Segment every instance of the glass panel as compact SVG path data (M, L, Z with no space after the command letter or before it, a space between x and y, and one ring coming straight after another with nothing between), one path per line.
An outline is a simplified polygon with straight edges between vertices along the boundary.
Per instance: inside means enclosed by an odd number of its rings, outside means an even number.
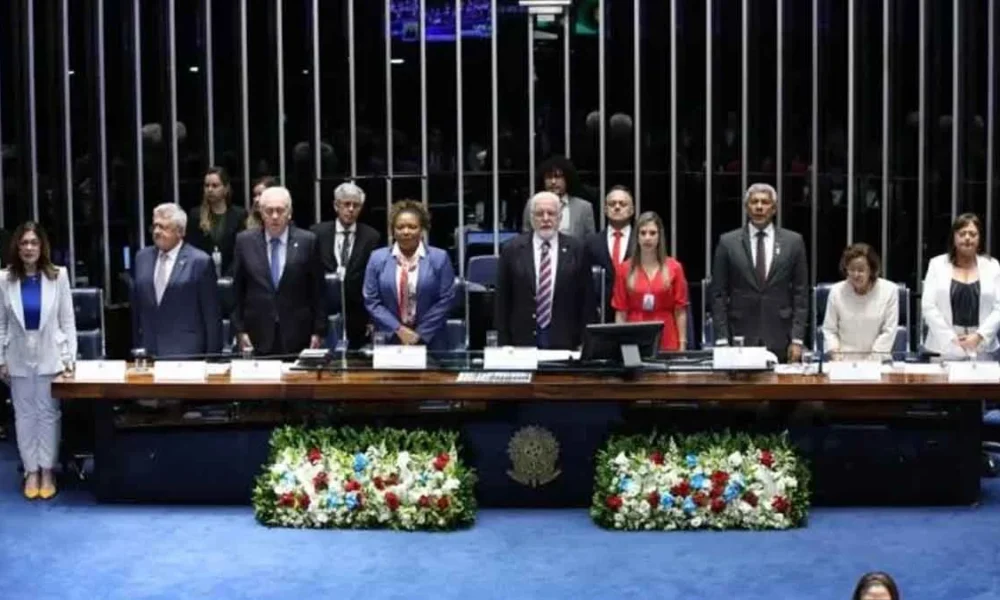
M214 114L214 127L216 163L226 169L231 178L234 205L246 206L250 200L250 193L242 180L244 171L241 114L242 109L241 88L241 62L239 2L234 1L214 0L212 6L213 63L212 67ZM192 196L186 202L200 202L201 190L191 192ZM250 89L255 89L258 77L250 70Z
M877 252L881 252L882 197L882 60L882 2L855 2L854 128L854 185L855 193L853 223L853 241L870 244Z
M919 55L923 50L919 44L919 12L917 7L893 2L891 8L890 56L892 77L890 99L891 131L890 174L892 182L889 200L889 263L886 276L895 281L905 281L916 292L918 201L918 171L920 157L918 127L920 121L919 108Z
M349 1L358 4L358 0L319 1L320 76L321 138L324 152L321 176L324 184L322 188L320 220L330 220L335 218L333 206L333 189L350 176L351 158L349 102L350 94L349 77L348 24L347 13ZM363 72L358 81L367 84L374 79L378 79L380 71L373 67L370 71ZM378 23L365 25L364 32L375 32ZM370 211L371 203L370 199L366 204L368 208L362 215L363 220ZM358 138L358 145L369 144L371 140L362 140ZM357 44L364 44L364 40L358 39ZM359 172L363 166L359 160ZM325 153L328 145L331 152ZM365 38L378 36L364 35ZM373 186L361 184L367 188Z

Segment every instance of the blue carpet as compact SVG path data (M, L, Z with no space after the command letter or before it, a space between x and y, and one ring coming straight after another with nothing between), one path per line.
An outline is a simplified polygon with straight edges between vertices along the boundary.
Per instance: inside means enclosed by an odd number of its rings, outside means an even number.
M997 599L1000 592L1000 480L985 480L982 503L974 508L816 509L807 528L789 532L611 533L594 527L583 510L486 510L472 530L449 534L270 530L255 524L250 508L98 505L86 490L65 489L50 503L24 501L19 494L12 447L0 443L0 598L6 600L62 598L103 599L364 598L368 599L621 598L846 599L860 573L878 568L896 575L906 600Z

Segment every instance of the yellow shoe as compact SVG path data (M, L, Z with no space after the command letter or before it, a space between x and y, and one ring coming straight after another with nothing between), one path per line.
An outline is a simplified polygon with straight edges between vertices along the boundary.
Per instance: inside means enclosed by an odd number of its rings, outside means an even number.
M36 484L32 485L26 482L24 488L23 493L26 499L32 500L38 498L40 493L39 489Z
M53 498L57 493L57 488L53 485L49 485L47 486L43 486L38 490L37 494L40 499L47 500Z

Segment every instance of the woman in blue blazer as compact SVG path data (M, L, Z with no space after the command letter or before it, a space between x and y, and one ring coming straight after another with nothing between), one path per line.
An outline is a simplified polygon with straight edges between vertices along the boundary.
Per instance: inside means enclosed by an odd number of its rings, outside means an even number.
M425 245L422 238L430 226L430 215L422 204L412 200L402 200L393 205L390 214L390 222L395 242L391 248L381 248L372 253L366 268L363 290L364 303L377 332L389 334L392 342L406 345L423 344L430 350L446 350L448 346L445 330L448 316L454 297L454 271L447 253L441 249Z

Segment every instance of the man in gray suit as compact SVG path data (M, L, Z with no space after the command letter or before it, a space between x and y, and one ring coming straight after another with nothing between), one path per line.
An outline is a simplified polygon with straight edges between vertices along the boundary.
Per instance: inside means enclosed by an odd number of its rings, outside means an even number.
M770 185L758 183L750 186L744 197L749 222L745 227L722 234L714 256L712 276L712 312L717 346L731 343L733 337L741 336L747 346L765 346L778 357L793 362L798 361L801 355L808 314L808 278L805 247L801 234L774 226L773 219L777 209L777 193Z
M581 188L574 165L566 158L561 156L552 156L539 166L536 187L560 197L561 215L559 233L570 235L582 240L587 236L596 232L594 213L592 203L578 196ZM523 231L527 233L532 232L532 223L530 210L531 202L525 204L523 215Z

